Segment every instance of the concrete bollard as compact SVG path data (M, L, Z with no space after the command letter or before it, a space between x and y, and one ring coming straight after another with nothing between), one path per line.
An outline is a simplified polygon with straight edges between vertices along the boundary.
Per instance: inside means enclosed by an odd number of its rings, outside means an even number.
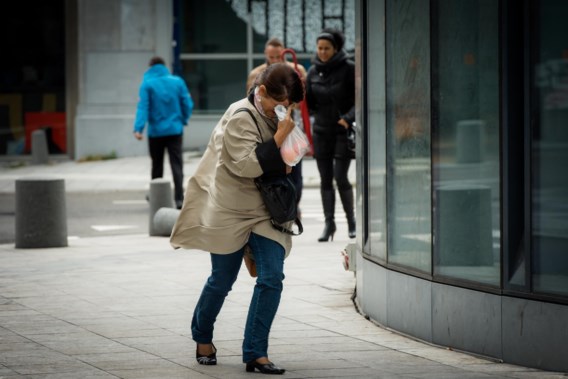
M173 195L170 181L166 179L161 178L157 178L150 181L149 203L150 207L149 222L149 236L155 236L157 235L154 229L154 222L153 222L155 213L161 208L174 208Z
M31 149L32 160L32 164L38 165L39 164L44 164L48 163L49 157L48 145L45 130L39 129L32 132Z
M164 236L169 237L171 234L176 221L181 211L177 209L171 208L161 207L155 214L153 220L153 228L154 236Z
M457 123L456 137L457 163L479 163L483 161L484 157L485 135L485 122L482 120L462 120Z
M67 226L65 192L64 179L40 178L16 179L16 210L15 225L16 229L15 248L43 248L68 246L67 235Z

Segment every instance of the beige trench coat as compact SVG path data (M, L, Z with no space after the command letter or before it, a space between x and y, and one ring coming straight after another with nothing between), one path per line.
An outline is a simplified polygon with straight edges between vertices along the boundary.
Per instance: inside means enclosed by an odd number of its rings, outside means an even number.
M238 108L246 107L253 112L261 130L263 140L267 141L275 134L277 126L275 122L262 117L251 103L245 98L231 105L222 117L214 129L206 150L193 176L189 179L186 191L184 204L178 219L174 226L170 239L171 245L175 248L198 249L218 254L234 253L246 244L251 232L272 239L284 247L287 257L291 248L291 237L273 228L270 221L270 216L254 183L254 179L263 173L255 152L256 147L261 141L256 125L247 112L234 113Z

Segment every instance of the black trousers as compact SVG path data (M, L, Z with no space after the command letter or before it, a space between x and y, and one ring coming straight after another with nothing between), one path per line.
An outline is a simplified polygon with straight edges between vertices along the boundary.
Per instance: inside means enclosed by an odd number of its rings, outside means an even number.
M152 179L163 177L163 163L165 150L167 149L174 182L174 197L176 202L183 201L184 194L183 185L183 166L182 149L183 135L174 135L172 136L156 137L148 138L149 144L149 149L152 162L152 166L151 175Z

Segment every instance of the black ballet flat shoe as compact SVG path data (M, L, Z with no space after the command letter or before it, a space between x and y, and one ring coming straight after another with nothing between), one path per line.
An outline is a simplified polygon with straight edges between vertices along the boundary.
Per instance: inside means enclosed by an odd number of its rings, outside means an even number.
M247 363L246 366L246 371L249 372L254 372L255 370L256 369L262 373L265 374L282 375L286 370L278 367L276 366L271 362L264 364L259 363L255 360L252 361Z
M214 352L208 355L202 355L198 353L197 348L196 349L196 359L199 364L204 365L216 365L217 363L216 354L217 350L215 346L212 344L214 351Z

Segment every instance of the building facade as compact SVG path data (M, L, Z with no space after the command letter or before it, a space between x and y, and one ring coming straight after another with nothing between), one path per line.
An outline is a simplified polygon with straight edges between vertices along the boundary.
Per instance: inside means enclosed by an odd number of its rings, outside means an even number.
M204 149L214 126L229 104L245 96L247 75L252 68L264 61L264 44L270 37L277 37L296 52L301 64L308 66L315 50L317 35L323 27L335 27L345 31L347 51L354 52L355 25L354 0L55 0L48 2L28 0L14 4L15 10L0 14L1 40L8 58L0 62L0 157L15 158L30 154L31 131L40 128L46 129L50 153L66 155L74 160L92 156L134 156L147 154L147 145L134 139L132 133L140 82L152 55L162 56L175 74L184 77L197 107L184 134L184 149Z
M568 158L568 28L563 20L568 16L568 3L563 1L463 0L358 0L356 8L357 115L358 119L357 204L358 222L356 271L357 299L361 311L380 324L428 342L513 363L550 370L567 371L568 331Z

